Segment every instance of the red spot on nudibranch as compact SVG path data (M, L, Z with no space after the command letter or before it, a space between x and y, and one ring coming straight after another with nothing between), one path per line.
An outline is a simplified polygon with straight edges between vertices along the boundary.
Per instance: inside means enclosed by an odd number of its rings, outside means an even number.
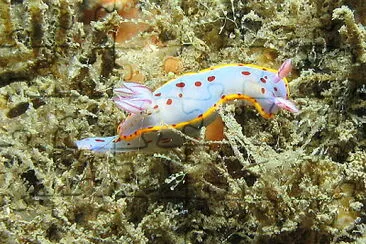
M223 95L222 94L221 99L223 99L227 96Z
M198 87L202 85L202 82L198 81L196 81L195 83L195 87L196 86Z
M95 139L96 142L105 142L105 140L101 139Z
M184 94L180 93L177 95L181 98L183 95Z
M267 69L266 68L262 68L263 71L267 71Z
M241 73L244 75L249 75L252 74L248 71L242 71Z
M185 84L184 82L179 82L181 83L177 83L176 86L180 88L182 88L186 85Z
M265 88L261 88L261 92L263 95L266 91L265 90Z
M160 106L156 105L152 108L157 109L158 109L158 107Z
M266 79L262 78L260 78L260 81L264 83L266 83Z
M277 87L276 87L274 87L274 91L276 91L277 93L278 89Z
M244 66L244 64L240 64L242 63L238 64L238 66Z
M156 93L155 96L161 96L161 93Z
M203 117L203 114L201 114L196 117L201 118Z
M266 79L268 79L268 77L266 76L263 77Z
M215 80L215 76L210 76L206 79L210 82L211 82Z
M167 105L171 105L172 103L172 99L167 99L166 103Z

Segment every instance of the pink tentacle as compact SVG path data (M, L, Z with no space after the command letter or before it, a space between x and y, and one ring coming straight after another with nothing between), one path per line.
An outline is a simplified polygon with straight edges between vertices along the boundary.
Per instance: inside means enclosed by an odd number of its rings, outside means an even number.
M276 77L274 81L276 83L280 81L280 80L284 78L291 72L292 68L292 60L290 59L286 59L279 69L277 73Z

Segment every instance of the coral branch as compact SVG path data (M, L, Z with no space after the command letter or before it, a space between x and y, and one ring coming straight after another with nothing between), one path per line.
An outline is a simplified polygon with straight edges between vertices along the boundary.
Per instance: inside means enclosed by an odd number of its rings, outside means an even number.
M353 49L353 53L356 57L358 61L362 63L366 63L366 42L365 40L366 36L366 32L365 28L361 25L357 25L355 21L354 15L350 8L346 6L342 6L342 7L335 9L332 16L333 19L338 19L344 21L345 25L342 26L339 31L344 38L346 43Z

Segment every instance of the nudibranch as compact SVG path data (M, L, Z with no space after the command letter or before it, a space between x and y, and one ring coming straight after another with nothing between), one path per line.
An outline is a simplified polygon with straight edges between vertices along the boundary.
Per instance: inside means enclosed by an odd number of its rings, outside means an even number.
M265 118L270 118L281 108L295 113L299 111L293 102L289 100L289 90L287 81L285 77L292 71L291 59L287 59L278 70L270 69L250 64L229 64L212 67L196 73L189 73L172 80L168 82L153 92L147 87L141 84L130 82L124 82L122 86L114 90L116 95L113 99L119 108L131 113L118 127L116 136L87 138L76 142L78 149L87 149L98 152L104 152L108 151L117 152L135 151L139 150L152 152L173 147L181 146L185 140L184 134L193 137L197 137L202 127L208 125L218 116L216 111L219 106L227 101L239 99L244 100L254 105L258 112Z

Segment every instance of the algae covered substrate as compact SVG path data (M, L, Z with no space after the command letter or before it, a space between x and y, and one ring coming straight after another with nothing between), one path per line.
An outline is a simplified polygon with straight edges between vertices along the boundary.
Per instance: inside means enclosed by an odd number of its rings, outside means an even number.
M366 78L366 2L358 0L252 0L186 0L99 1L43 0L1 0L0 6L0 243L366 243L366 237ZM195 72L214 65L229 63L251 63L275 69L287 58L292 58L294 67L289 79L290 97L301 110L297 115L281 111L272 119L264 119L251 107L239 102L228 103L218 110L224 122L224 139L215 143L206 140L189 140L181 147L157 153L132 152L117 154L76 150L74 141L85 137L115 135L117 125L127 116L112 102L113 91L123 80L140 82L154 89L183 72Z

